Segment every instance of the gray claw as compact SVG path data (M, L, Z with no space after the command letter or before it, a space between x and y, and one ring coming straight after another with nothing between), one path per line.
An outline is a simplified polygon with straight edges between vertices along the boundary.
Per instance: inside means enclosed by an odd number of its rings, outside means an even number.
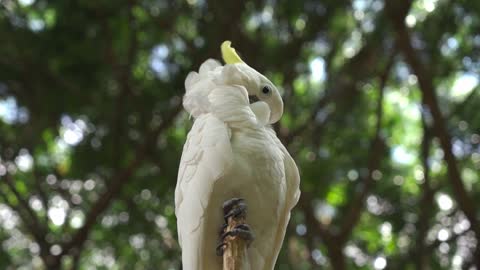
M219 231L219 235L221 236L226 230L228 226L227 222L226 224L225 222L221 227Z
M216 248L216 255L219 256L223 256L224 250L225 245L226 247L226 243L222 242L218 244Z
M224 211L224 214L226 214L232 210L235 206L241 204L245 204L245 200L242 198L233 198L224 202L222 207Z
M230 236L237 236L247 241L247 246L249 246L252 241L253 241L255 237L250 227L246 224L240 224L230 231L224 233L221 237L222 243L224 242L225 237Z
M223 207L224 216L225 222L222 226L220 232L220 242L216 248L216 254L219 256L223 256L225 245L226 247L225 238L228 236L237 236L243 239L247 242L247 248L254 239L254 235L250 227L246 224L240 224L230 231L226 232L228 225L228 219L231 217L245 217L246 215L247 206L244 199L240 198L234 198L224 202Z
M227 200L223 205L225 223L228 223L228 218L234 216L234 217L238 217L245 216L246 214L247 206L244 199L240 198L232 198L234 199Z

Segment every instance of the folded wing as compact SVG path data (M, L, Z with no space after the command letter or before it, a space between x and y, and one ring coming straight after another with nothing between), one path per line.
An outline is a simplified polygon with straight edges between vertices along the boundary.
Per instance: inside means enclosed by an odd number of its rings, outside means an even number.
M233 161L233 156L230 141L230 132L225 123L219 120L211 114L205 114L198 117L189 133L184 147L179 169L179 173L175 193L175 210L177 218L177 222L179 238L179 242L182 248L182 261L184 270L193 270L202 269L204 256L201 256L202 252L203 238L206 230L204 220L207 213L205 210L209 202L215 182L223 176L229 169Z

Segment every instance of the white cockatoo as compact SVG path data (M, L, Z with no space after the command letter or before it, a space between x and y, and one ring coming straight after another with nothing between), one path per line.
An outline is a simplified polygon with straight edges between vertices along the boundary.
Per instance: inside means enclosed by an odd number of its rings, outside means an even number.
M199 72L191 72L187 77L185 83L186 93L183 100L183 106L194 119L194 123L189 133L183 150L175 193L175 210L177 221L179 241L182 251L183 270L222 270L222 258L215 253L218 242L219 229L224 223L223 202L233 198L243 198L249 208L247 221L250 230L254 232L256 238L250 245L247 251L246 265L252 270L273 270L281 248L292 208L297 204L300 195L299 186L300 179L297 166L270 126L281 118L283 111L283 102L277 89L270 80L242 61L231 46L229 41L225 41L221 47L226 65L222 66L217 60L209 59L200 66Z

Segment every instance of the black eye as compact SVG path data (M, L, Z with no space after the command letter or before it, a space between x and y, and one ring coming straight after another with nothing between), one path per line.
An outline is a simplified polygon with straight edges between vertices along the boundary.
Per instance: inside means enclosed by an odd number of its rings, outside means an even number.
M271 91L270 87L266 86L265 85L262 89L262 93L265 94L269 94Z

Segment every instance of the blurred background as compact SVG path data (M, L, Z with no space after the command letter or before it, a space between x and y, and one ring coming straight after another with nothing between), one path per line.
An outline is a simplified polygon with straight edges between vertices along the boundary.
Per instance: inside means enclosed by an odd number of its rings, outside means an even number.
M480 269L480 205L475 197L480 195L480 97L479 88L480 54L480 1L426 0L404 1L360 0L291 1L281 0L251 1L195 0L180 1L144 0L92 1L0 0L0 269L181 269L179 247L177 241L173 194L182 147L192 122L181 106L185 76L208 58L220 59L220 43L229 38L247 63L266 75L281 88L285 103L285 115L274 128L300 167L302 197L294 211L276 269L282 270L325 269Z

